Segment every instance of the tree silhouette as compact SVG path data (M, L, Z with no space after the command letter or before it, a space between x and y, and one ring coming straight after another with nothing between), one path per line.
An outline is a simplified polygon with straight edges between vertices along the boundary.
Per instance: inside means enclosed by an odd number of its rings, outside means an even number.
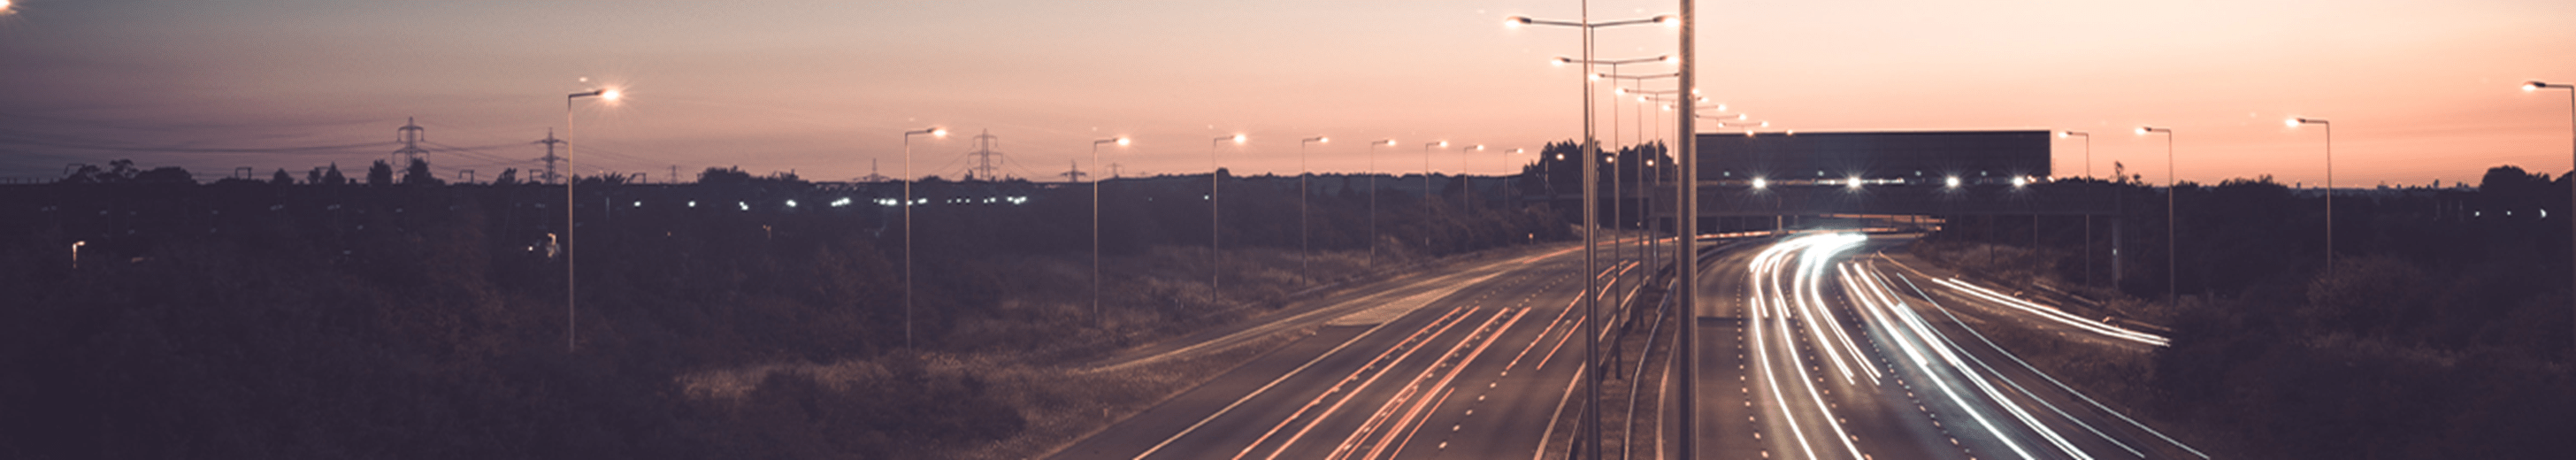
M418 158L412 158L405 170L401 183L406 185L423 186L431 186L444 185L443 181L435 177L426 160Z
M373 162L367 173L366 180L366 184L372 186L385 186L393 184L394 177L392 168L382 160L378 160Z
M494 178L492 185L503 186L516 185L518 181L516 177L517 171L515 168L507 168Z
M295 183L295 179L282 168L278 168L272 177L270 183L276 185L291 185Z

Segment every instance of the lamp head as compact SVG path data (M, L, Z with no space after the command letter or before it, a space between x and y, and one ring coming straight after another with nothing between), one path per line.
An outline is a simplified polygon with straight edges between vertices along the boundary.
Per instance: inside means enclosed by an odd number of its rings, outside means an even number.
M2066 131L2059 131L2056 136L2061 139L2071 137L2071 133Z
M2548 86L2548 84L2538 81L2530 81L2521 87L2525 91L2533 91Z
M1678 64L1680 61L1680 57L1672 55L1665 55L1658 58L1659 61L1668 64Z
M1508 27L1517 27L1530 24L1533 21L1529 18L1521 16L1510 16L1505 19L1505 25Z
M1131 144L1131 138L1121 137L1116 139L1116 143L1121 146L1126 146Z
M602 99L610 101L615 101L621 98L622 94L621 90L611 88L613 89L606 89L601 91L600 96Z
M1665 25L1669 27L1678 27L1681 23L1680 18L1675 15L1661 15L1653 19L1655 23Z
M944 128L934 127L930 129L930 133L936 137L944 137L948 132Z
M1450 144L1446 141L1440 141L1435 143L1438 145L1436 146L1444 148Z
M1316 142L1323 143L1329 143L1330 140L1329 137L1324 137L1320 136L1316 138Z
M1572 63L1574 59L1559 56L1550 61L1552 65L1559 66Z
M2144 135L2150 132L2151 128L2143 126L2136 128L2135 133L2139 135Z

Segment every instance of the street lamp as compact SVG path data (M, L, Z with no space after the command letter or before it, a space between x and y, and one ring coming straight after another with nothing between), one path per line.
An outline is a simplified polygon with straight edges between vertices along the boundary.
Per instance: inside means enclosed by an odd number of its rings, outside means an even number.
M1457 176L1462 183L1462 206L1459 213L1465 214L1472 208L1472 201L1473 182L1469 173L1469 151L1484 151L1486 146L1479 144L1460 149L1460 172Z
M1379 174L1376 168L1374 150L1380 146L1395 146L1397 141L1390 139L1370 143L1369 156L1369 168L1370 212L1369 216L1370 234L1370 255L1367 260L1370 267L1375 269L1374 258L1377 251L1379 236L1377 224L1378 192L1378 186L1375 180Z
M2091 236L2090 224L2092 215L2088 213L2084 215L2085 273L2085 284L2092 285L2091 271L2093 264L2091 247L2093 243ZM2090 146L2090 137L2088 132L2064 131L2057 132L2059 139L2071 137L2083 137L2085 141L2085 177L2091 179Z
M1101 264L1102 254L1100 240L1100 193L1101 179L1095 173L1093 177L1092 198L1092 243L1094 272L1092 278L1092 303L1095 322L1095 328L1105 329L1105 317L1101 314L1100 302ZM1113 143L1120 146L1130 145L1130 139L1125 137L1117 138L1096 140L1091 145L1091 154L1095 167L1100 164L1098 160L1098 149L1100 145Z
M574 187L577 177L567 179L564 183L566 224L563 243L566 264L567 334L567 352L577 350L576 333L577 318L576 275L573 252L574 221ZM573 93L566 95L566 112L565 141L571 139L573 132L573 105L576 98L597 97L603 100L614 102L622 96L621 90L610 88ZM565 145L564 159L568 170L573 170L573 151L568 141Z
M1310 142L1319 143L1329 143L1329 138L1325 136L1300 139L1300 163L1301 167L1300 182L1300 229L1301 241L1300 274L1304 276L1311 276L1309 269L1309 260L1311 256L1311 245L1308 228L1308 203L1310 192L1308 186L1308 181L1311 174L1307 165L1306 145Z
M1211 209L1211 295L1217 295L1221 286L1219 282L1222 272L1219 268L1221 257L1218 252L1219 248L1219 201L1220 169L1217 156L1218 147L1228 140L1240 145L1248 139L1245 135L1237 134L1213 138L1211 145L1211 191L1209 198Z
M938 138L944 138L946 131L942 128L933 126L925 129L904 132L902 137L905 149L904 196L903 207L905 248L904 252L905 326L905 348L910 350L913 346L913 256L913 213L912 209L915 205L912 190L913 183L917 181L917 177L913 175L911 149L908 142L912 136L926 134Z
M2163 133L2168 141L2168 186L2166 192L2168 199L2168 214L2167 218L2168 228L2168 303L2178 301L2176 293L2177 274L2176 263L2177 245L2174 204L2177 191L2174 186L2176 173L2173 156L2174 132L2168 128L2158 128L2150 126L2140 126L2135 132L2140 135L2155 133Z
M1521 148L1515 148L1504 152L1497 157L1503 160L1504 167L1501 171L1505 174L1511 174L1510 165L1512 156L1525 153L1525 149ZM1509 206L1517 205L1516 198L1510 194L1520 186L1512 183L1505 183L1506 198L1506 209L1510 209ZM1521 178L1519 183L1525 184L1526 178L1525 171L1517 175Z
M1595 271L1594 249L1596 244L1597 210L1597 165L1588 157L1599 150L1593 134L1594 91L1590 68L1593 52L1594 33L1598 28L1647 24L1681 25L1678 17L1667 15L1648 19L1599 22L1590 22L1588 2L1575 22L1539 20L1518 16L1506 17L1506 26L1544 25L1580 28L1586 78L1582 78L1583 112L1583 138L1577 149L1587 157L1582 166L1583 217L1586 290L1584 294L1588 337L1598 338L1597 285L1590 277ZM1584 417L1585 438L1592 439L1590 458L1600 458L1598 415L1599 384L1585 385L1587 394ZM1586 339L1586 381L1599 383L1597 340ZM1571 61L1560 58L1560 65ZM1684 2L1684 8L1688 8L1689 2Z
M2325 235L2326 269L2331 274L2335 249L2333 243L2334 239L2333 202L2334 196L2331 145L2331 125L2328 120L2304 118L2291 118L2285 120L2285 125L2290 128L2297 128L2304 124L2316 124L2324 126L2326 133L2325 157L2326 177L2325 187L2326 203L2326 231Z
M1425 204L1424 244L1423 249L1426 253L1431 250L1431 241L1432 229L1437 228L1433 223L1433 207L1435 191L1432 186L1432 172L1430 158L1430 150L1435 147L1445 148L1449 145L1447 141L1424 143L1424 177L1425 189L1422 198Z
M2540 89L2556 89L2569 90L2570 100L2570 112L2571 134L2576 134L2576 85L2547 83L2539 81L2530 81L2521 88L2527 92L2536 91ZM2571 188L2571 197L2576 199L2576 188ZM2576 225L2576 218L2570 218L2571 225ZM2576 142L2576 136L2571 136L2571 142ZM2576 232L2571 232L2571 238L2576 238ZM2570 212L2571 215L2576 215L2576 212ZM2570 271L2576 274L2576 269ZM2570 257L2576 257L2575 253Z

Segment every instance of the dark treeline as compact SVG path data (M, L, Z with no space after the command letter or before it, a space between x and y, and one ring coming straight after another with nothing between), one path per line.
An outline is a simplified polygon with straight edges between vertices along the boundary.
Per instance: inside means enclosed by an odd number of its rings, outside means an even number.
M2326 264L2325 197L2260 178L2208 185L2182 184L2175 196L2179 303L2144 316L2172 327L2173 346L2155 352L2150 377L2152 411L2216 434L2259 458L2536 458L2569 448L2564 431L2576 415L2576 393L2568 359L2576 349L2576 305L2570 299L2569 180L2500 166L2490 170L2476 188L2347 189L2334 198L2334 262ZM2096 218L2091 240L2093 288L2078 287L2087 275L2081 221L2074 217L1958 217L1925 244L1935 247L1982 244L2027 247L2035 237L2042 250L1993 264L1995 270L2034 270L2058 285L2099 298L2126 297L2161 302L2167 293L2165 196L2162 189L2125 180L2060 190L2097 190L2126 210L2123 219ZM2121 283L2109 283L2114 225L2122 248Z
M1274 275L1296 270L1300 217L1295 177L1222 177L1224 266L1205 265L1209 222L1206 176L1112 180L1101 189L1102 242L1109 255L1108 303L1120 312L1105 330L1086 326L1088 268L1091 187L1040 184L924 181L913 192L928 203L914 208L913 350L905 350L902 213L900 183L827 186L711 168L696 185L622 185L613 177L582 178L576 197L580 311L569 325L564 297L563 188L504 179L497 185L438 185L434 179L346 181L333 166L300 180L281 171L268 181L230 180L198 186L181 172L164 181L123 162L58 184L0 188L0 290L11 297L0 317L0 394L0 458L308 458L413 457L536 458L921 457L946 455L1023 430L1025 410L945 356L980 352L1038 360L1074 359L1273 305L1285 293L1359 272ZM1381 190L1373 238L1365 175L1312 180L1311 243L1316 251L1348 256L1376 246L1385 265L1503 245L1566 238L1569 231L1546 206L1518 207L1482 194L1463 210L1457 185L1426 206L1418 188ZM703 397L680 377L770 363L840 364L851 372L809 378L768 377L740 397ZM1215 292L1202 287L1211 271L1241 277ZM577 331L578 351L567 351L566 328Z

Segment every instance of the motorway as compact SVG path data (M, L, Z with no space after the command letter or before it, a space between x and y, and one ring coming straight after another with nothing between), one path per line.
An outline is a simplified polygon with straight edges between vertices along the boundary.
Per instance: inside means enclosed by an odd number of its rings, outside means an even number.
M1698 414L1703 458L1890 459L2016 458L2207 458L2199 453L2050 378L1976 332L1979 327L2041 327L2066 333L2070 343L2138 350L2161 345L2162 338L2087 321L1974 284L1933 277L1881 252L1911 238L1843 232L1799 235L1762 248L1718 255L1703 273L1698 309L1701 342Z
M1838 232L1804 234L1729 247L1704 258L1696 325L1701 343L1697 434L1703 458L1906 459L1943 458L2207 458L2040 372L1977 333L1980 328L2015 327L2058 332L2071 344L2136 352L2160 346L2162 338L2074 317L1987 287L1952 280L1940 270L1881 252L1912 237ZM1350 300L1310 336L1284 346L1055 453L1061 459L1556 458L1563 454L1581 400L1574 384L1583 360L1582 342L1570 338L1583 327L1581 252L1567 249L1471 266ZM1677 411L1663 410L1643 428L1661 442L1628 452L1631 458L1673 458ZM1645 272L1638 265L1606 262L1593 278Z
M1584 361L1583 341L1572 340L1588 321L1581 312L1583 259L1578 245L1520 258L1488 262L1346 302L1362 305L1316 326L1314 335L1295 341L1055 453L1058 459L1155 459L1530 458L1548 439L1560 410L1580 410L1570 391ZM1597 279L1636 278L1639 264L1610 262L1609 244L1603 244ZM1636 289L1632 280L1614 292L1604 289L1601 316L1608 319L1611 301Z

